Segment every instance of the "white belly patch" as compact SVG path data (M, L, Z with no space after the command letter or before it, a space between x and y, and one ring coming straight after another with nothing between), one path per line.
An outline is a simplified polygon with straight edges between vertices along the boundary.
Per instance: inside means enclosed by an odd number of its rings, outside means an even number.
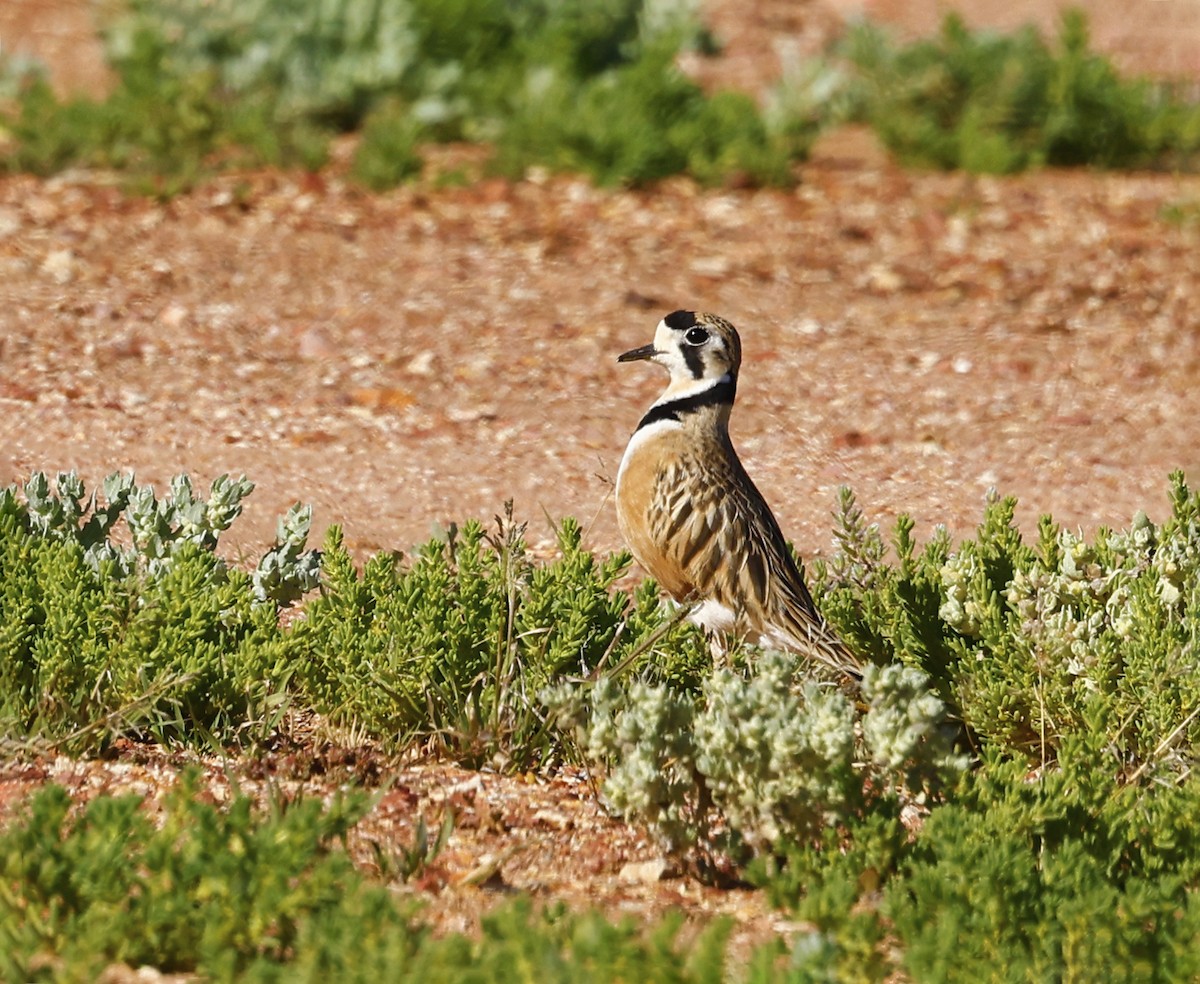
M733 631L736 621L736 615L733 610L722 604L713 600L705 600L695 607L687 619L709 632L728 633Z

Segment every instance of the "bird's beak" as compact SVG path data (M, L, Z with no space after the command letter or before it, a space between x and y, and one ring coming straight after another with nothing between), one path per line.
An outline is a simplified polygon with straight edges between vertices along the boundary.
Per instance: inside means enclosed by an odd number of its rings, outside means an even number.
M620 363L647 360L659 354L652 343L626 352L620 355L617 360Z

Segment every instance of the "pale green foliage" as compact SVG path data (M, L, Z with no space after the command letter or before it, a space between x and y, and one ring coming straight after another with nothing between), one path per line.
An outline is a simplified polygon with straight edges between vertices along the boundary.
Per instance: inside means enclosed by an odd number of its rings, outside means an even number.
M20 95L22 88L29 84L30 80L44 78L47 74L45 64L39 59L23 52L10 52L0 46L0 99L9 100L16 99Z
M644 43L653 41L664 36L689 38L697 29L701 11L701 0L643 0L639 14L639 35Z
M695 763L713 802L731 827L756 854L768 850L783 837L802 836L841 815L853 794L854 707L838 690L798 680L799 662L784 653L763 653L745 677L728 669L719 670L705 683L702 706L694 723Z
M792 138L801 146L808 145L822 128L845 121L851 113L848 97L848 79L846 71L833 60L825 57L799 57L785 49L781 51L782 73L780 80L766 92L763 108L763 120L768 132L773 135Z
M806 154L816 123L807 109L777 108L768 127L751 97L730 91L708 94L678 69L677 57L684 48L712 48L695 0L249 0L132 0L108 25L108 55L119 80L116 91L102 103L78 98L62 104L47 85L28 84L12 118L12 152L0 158L6 167L49 173L76 162L141 171L158 194L171 195L214 169L248 161L318 167L325 161L328 138L334 130L361 130L351 174L375 190L423 173L422 143L466 140L494 144L491 169L520 178L532 167L585 172L601 183L642 184L684 172L703 183L791 184L793 162Z
M125 15L117 19L108 30L109 55L117 61L130 58L139 31L170 41L172 69L185 77L215 71L222 86L240 94L269 88L277 94L280 110L290 115L341 114L365 105L372 95L397 85L411 69L418 53L419 37L413 26L413 5L405 0L208 0L132 0Z
M172 477L169 494L159 499L152 485L137 485L134 475L114 473L103 481L103 498L94 491L88 496L82 481L74 471L57 475L53 488L45 473L35 472L23 486L0 490L0 508L7 508L32 534L57 541L78 543L88 563L97 571L107 562L122 578L137 573L157 578L167 572L182 549L191 546L214 552L220 536L242 512L244 499L253 491L254 484L244 477L219 476L212 482L207 499L199 497L188 474ZM277 524L277 542L260 560L253 574L256 601L283 606L294 601L318 584L320 554L304 550L311 525L311 507L297 504ZM130 543L112 538L120 518L126 519Z
M255 598L260 602L271 602L280 608L298 600L303 594L316 588L320 578L320 555L318 551L306 551L307 538L311 529L312 505L296 503L285 516L277 520L277 533L275 545L263 555L252 574Z
M648 822L673 850L715 850L740 859L749 854L770 854L787 842L809 839L824 827L858 814L872 802L892 797L923 799L963 771L967 760L954 752L943 702L928 691L926 675L913 667L867 667L862 692L865 708L861 713L842 691L806 678L800 657L769 650L752 659L746 672L720 668L704 681L700 697L638 680L625 689L607 678L580 694L561 687L544 695L578 729L580 745L587 757L608 767L603 794L616 812Z
M1012 500L993 500L977 541L966 543L940 567L947 597L939 612L950 628L960 633L958 683L964 719L980 733L1028 749L1042 757L1052 756L1063 735L1083 727L1092 707L1103 710L1113 742L1137 760L1153 759L1171 749L1170 758L1182 767L1200 733L1192 711L1200 701L1200 586L1200 506L1178 473L1172 477L1173 516L1159 528L1141 513L1128 530L1116 533L1102 529L1091 543L1043 518L1040 549L1025 547L1011 524Z
M696 720L692 697L668 686L634 682L626 693L612 678L604 677L591 688L581 720L586 722L578 740L587 760L614 764L604 783L604 795L613 810L629 818L646 820L674 850L686 849L707 831L708 817L697 800L696 751L691 732ZM564 700L576 699L569 686L544 692L543 699L558 712Z
M213 549L221 532L227 529L242 510L242 499L252 491L254 485L245 478L233 479L224 474L213 481L208 500L198 499L189 476L177 475L170 482L170 495L158 500L152 485L137 486L130 475L121 490L128 490L128 504L125 513L133 541L133 557L144 564L148 574L155 575L169 568L172 556L184 544L190 543L206 549Z
M948 626L967 636L978 636L980 632L980 621L984 614L979 603L973 598L970 590L972 581L980 575L980 565L974 553L967 549L962 549L946 561L941 570L946 597L946 600L939 609L939 615Z
M898 663L881 667L872 666L865 668L862 684L863 696L869 708L861 721L863 744L875 767L887 773L903 770L902 786L910 794L919 797L941 785L947 776L966 769L967 759L954 751L946 727L947 707L930 689L928 677L921 671Z

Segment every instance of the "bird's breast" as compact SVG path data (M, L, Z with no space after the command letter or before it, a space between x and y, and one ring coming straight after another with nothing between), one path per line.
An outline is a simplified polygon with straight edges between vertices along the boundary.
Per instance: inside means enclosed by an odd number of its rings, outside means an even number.
M694 585L663 543L659 542L656 514L662 509L662 486L674 462L678 461L681 453L679 428L654 425L637 431L626 449L618 473L616 491L617 518L621 533L639 565L675 598L681 599L693 593Z

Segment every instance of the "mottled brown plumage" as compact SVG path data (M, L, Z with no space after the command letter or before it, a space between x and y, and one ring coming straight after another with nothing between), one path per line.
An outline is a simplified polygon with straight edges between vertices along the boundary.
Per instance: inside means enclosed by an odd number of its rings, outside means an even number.
M616 497L619 525L636 560L678 602L700 602L692 617L712 633L745 636L752 641L794 650L856 677L860 664L822 619L771 510L744 469L729 438L728 425L741 358L740 338L732 324L714 315L679 311L667 316L658 326L653 344L623 354L619 361L652 360L665 366L671 374L669 387L643 418L627 448L618 475Z

